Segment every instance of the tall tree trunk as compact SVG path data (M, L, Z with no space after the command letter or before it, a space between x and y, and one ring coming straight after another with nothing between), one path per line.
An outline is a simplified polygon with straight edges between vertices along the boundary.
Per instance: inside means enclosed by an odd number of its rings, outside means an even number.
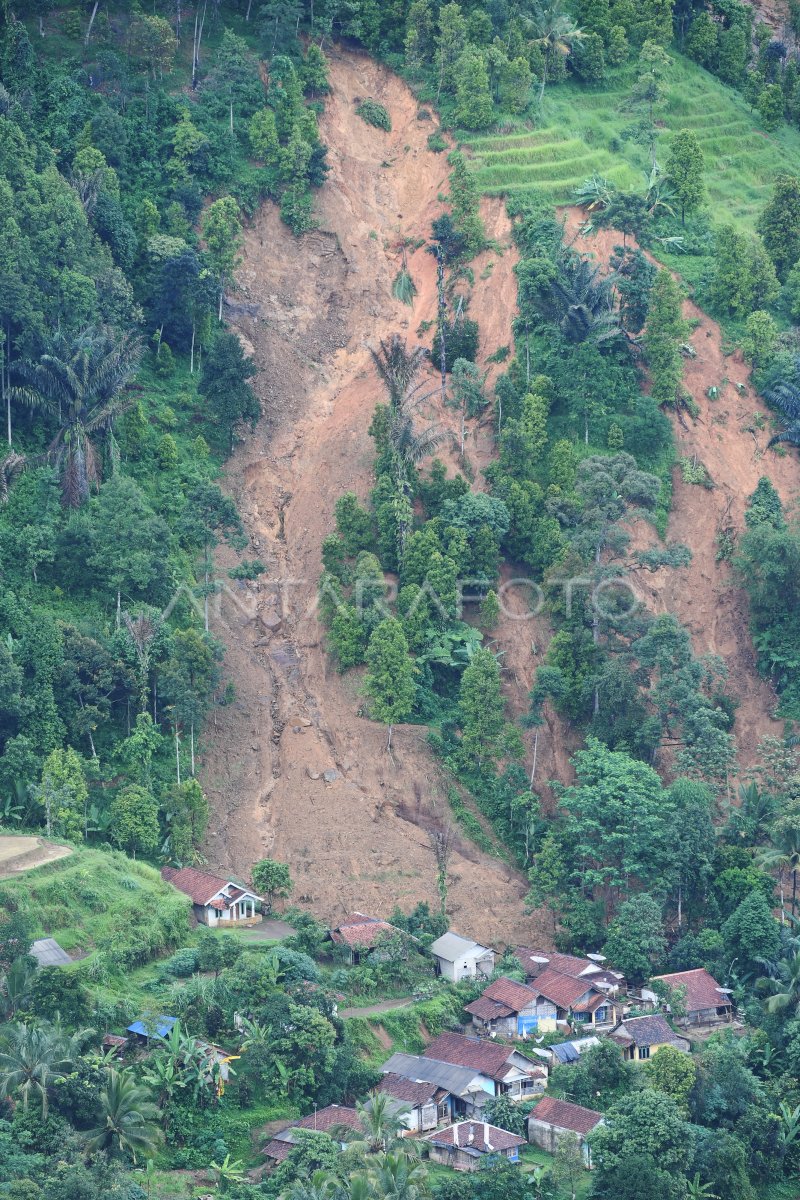
M209 577L210 573L209 552L208 546L206 546L204 574L205 585L204 588L204 620L205 632L209 633L209 604L208 600L209 594Z
M190 726L190 751L191 773L193 778L195 775L195 763L194 740L194 723L192 719Z
M98 11L100 0L94 0L94 3L87 30L84 41L84 45L88 45L90 38L94 22Z
M176 768L177 783L179 786L181 782L180 765L179 738L177 720L174 727L175 731Z
M440 363L442 403L446 403L446 345L445 341L446 301L444 291L444 271L443 252L440 245L437 250L437 282L438 304L438 318L440 342Z
M117 633L120 629L121 623L121 592L118 587L117 593L116 614L116 627Z
M192 326L192 332L190 354L190 374L194 374L194 355L195 345L196 323L193 319Z

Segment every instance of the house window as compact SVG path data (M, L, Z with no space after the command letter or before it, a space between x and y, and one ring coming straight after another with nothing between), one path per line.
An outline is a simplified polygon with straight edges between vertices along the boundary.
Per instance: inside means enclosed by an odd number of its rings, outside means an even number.
M605 1022L607 1015L607 1008L602 1007L597 1010L596 1015L596 1023Z
M650 1055L650 1045L639 1047L639 1060L649 1059Z

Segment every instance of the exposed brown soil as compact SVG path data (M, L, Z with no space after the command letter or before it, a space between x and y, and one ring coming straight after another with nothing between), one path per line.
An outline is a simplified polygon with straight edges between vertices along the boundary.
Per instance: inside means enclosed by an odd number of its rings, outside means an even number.
M762 475L770 478L785 505L793 506L800 491L800 472L795 454L766 449L772 430L771 414L750 384L750 370L739 353L724 355L721 328L691 301L684 302L684 316L699 323L690 340L697 357L686 360L683 381L701 411L697 420L672 418L678 457L689 457L704 465L714 485L712 490L684 482L680 469L673 470L673 501L667 533L668 540L687 544L693 553L690 566L680 570L663 570L638 580L646 603L655 612L673 611L691 632L696 652L718 654L727 664L730 690L739 701L735 727L741 768L746 769L755 759L758 742L767 735L781 735L782 725L770 718L776 706L776 695L757 671L755 652L748 631L748 606L745 592L738 586L729 560L717 562L719 532L728 527L736 537L743 532L745 505ZM579 233L584 217L578 208L565 210L568 233L576 236L575 245L604 264L622 236L610 229L585 237ZM638 545L656 541L652 529L643 524L635 531ZM717 400L707 398L710 386L720 389Z
M419 119L417 102L404 83L366 57L342 52L331 59L331 92L321 124L332 171L318 198L319 230L296 241L281 224L273 206L264 207L249 229L232 318L259 369L256 381L266 418L230 463L226 483L239 505L255 552L268 564L268 575L223 597L213 630L226 642L228 671L236 687L236 703L217 711L204 748L203 779L214 810L206 848L212 865L246 873L254 860L270 855L289 862L295 882L293 898L327 921L355 908L380 916L423 899L436 904L436 866L428 831L448 822L445 787L419 726L396 729L392 756L386 753L386 729L360 715L359 673L337 674L325 652L314 608L322 539L332 529L334 501L348 488L367 496L374 450L367 429L380 391L368 348L395 331L413 341L420 322L435 318L435 260L422 248L409 252L409 266L418 292L412 309L392 299L391 284L400 266L399 239L425 239L447 186L447 160L425 148L432 121ZM542 940L537 920L523 915L524 879L504 863L459 840L451 861L449 910L454 927L491 943ZM485 203L487 230L504 248L485 252L477 264L471 311L480 322L482 358L510 341L516 293L507 219L500 202ZM358 99L369 95L387 106L393 121L390 135L367 125L354 113ZM471 431L466 453L478 468L489 454L488 430ZM431 406L430 416L452 425L455 414Z
M0 878L9 878L71 854L72 850L67 846L57 844L36 836L2 835L0 839Z

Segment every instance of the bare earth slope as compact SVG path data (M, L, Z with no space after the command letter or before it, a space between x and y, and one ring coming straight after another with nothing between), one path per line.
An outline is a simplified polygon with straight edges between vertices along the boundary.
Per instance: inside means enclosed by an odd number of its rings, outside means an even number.
M289 862L296 884L293 898L327 920L354 908L380 915L423 899L436 903L436 866L428 831L448 821L445 791L421 728L404 726L394 734L394 761L385 752L385 728L360 717L359 677L335 673L323 649L321 628L313 612L323 538L332 528L335 499L349 488L365 497L371 484L372 444L367 431L380 392L368 348L394 331L413 339L420 322L435 317L435 262L422 248L410 254L409 265L418 290L413 310L392 299L391 283L400 265L398 240L426 238L447 186L447 157L426 150L432 122L418 119L418 104L403 82L367 58L349 53L332 58L332 90L321 125L332 171L318 198L319 231L294 240L270 204L259 214L248 233L232 318L260 370L256 382L267 417L229 465L227 485L240 506L253 549L268 565L268 576L222 597L213 631L227 643L227 669L236 686L236 703L219 710L207 737L202 776L214 810L206 849L212 864L246 873L254 860L270 855ZM454 926L481 939L504 942L536 936L535 921L523 915L524 880L503 863L459 842L451 862L449 908ZM486 253L475 278L492 262L491 277L477 284L472 312L480 321L485 354L510 341L515 299L512 250ZM389 134L368 126L354 113L359 97L377 98L391 112L393 129ZM490 234L508 242L508 221L499 203L484 210Z
M683 381L700 409L697 421L672 419L678 455L702 462L715 485L712 490L684 482L679 469L673 471L674 496L667 533L668 540L687 544L693 553L690 566L638 578L645 603L655 612L674 612L692 633L695 650L719 655L727 664L730 690L739 702L735 724L740 766L745 769L755 760L758 742L767 735L781 736L783 725L770 718L776 706L775 692L758 673L755 654L748 630L747 596L737 584L730 561L717 561L719 532L728 528L737 537L744 531L745 504L763 474L771 480L786 507L794 509L800 489L800 474L795 453L783 455L766 449L772 430L771 414L750 385L750 371L739 353L723 355L721 328L691 301L684 301L684 316L699 323L689 339L697 357L686 360ZM604 265L621 237L616 231L607 230L588 237L577 235L575 245ZM569 234L578 234L585 215L576 209L566 209ZM636 538L644 544L655 540L651 527L642 524ZM720 389L716 401L707 397L709 387Z

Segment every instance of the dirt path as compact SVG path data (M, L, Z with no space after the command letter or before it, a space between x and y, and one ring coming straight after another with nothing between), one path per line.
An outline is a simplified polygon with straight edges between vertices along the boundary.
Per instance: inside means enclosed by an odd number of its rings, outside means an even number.
M699 323L690 339L697 357L686 360L683 380L699 408L698 420L672 418L678 457L695 458L705 466L714 484L713 490L684 482L680 469L673 470L673 501L667 533L668 540L687 544L692 550L692 563L682 570L663 570L640 581L648 606L656 612L673 612L691 632L696 651L718 654L728 666L729 688L738 700L735 730L742 769L753 763L758 742L767 735L781 736L782 724L770 718L777 702L773 690L758 673L755 653L748 630L749 615L746 595L736 582L730 561L717 561L719 531L729 526L735 537L743 534L745 505L763 474L772 481L785 505L794 506L800 491L800 471L795 453L782 455L766 448L772 431L772 415L750 384L750 371L739 353L724 355L721 328L691 301L684 302L684 316ZM611 229L587 237L578 235L575 246L605 263L621 236ZM585 217L578 209L567 209L568 233L577 233ZM652 529L643 524L636 532L637 545L655 541ZM708 399L707 390L712 386L720 389L717 400Z
M248 555L259 554L269 574L223 598L213 631L226 642L228 672L236 687L236 703L218 710L206 742L202 776L214 811L206 847L212 865L246 872L254 860L270 855L289 862L296 885L292 899L327 921L354 909L386 916L397 902L406 909L421 899L436 903L436 867L428 831L448 819L445 788L425 743L426 729L408 726L395 730L394 761L385 753L385 729L360 717L359 674L337 675L324 651L314 608L322 539L332 528L335 499L350 488L365 498L371 484L372 444L367 431L380 392L368 348L395 331L413 340L418 326L435 317L435 262L422 246L408 256L418 295L411 309L391 298L391 283L400 266L399 238L424 239L446 189L447 159L425 148L432 121L419 119L417 102L402 81L366 57L346 53L331 60L332 90L320 128L329 149L330 175L318 198L320 230L295 241L281 224L273 205L266 206L248 231L233 320L260 370L256 382L266 415L255 435L233 458L226 478L252 540ZM524 878L465 842L457 844L450 868L450 915L454 927L491 944L542 938L535 919L523 915ZM484 206L487 228L505 247L485 253L477 264L471 313L480 321L483 357L510 341L516 294L507 218L499 201ZM367 126L354 112L363 96L378 98L392 113L391 134ZM485 449L480 429L468 449L478 464Z
M403 999L387 1000L363 1007L353 1007L340 1010L338 1015L343 1018L355 1018L376 1016L397 1009L405 1007L411 1004L413 998L408 997Z

